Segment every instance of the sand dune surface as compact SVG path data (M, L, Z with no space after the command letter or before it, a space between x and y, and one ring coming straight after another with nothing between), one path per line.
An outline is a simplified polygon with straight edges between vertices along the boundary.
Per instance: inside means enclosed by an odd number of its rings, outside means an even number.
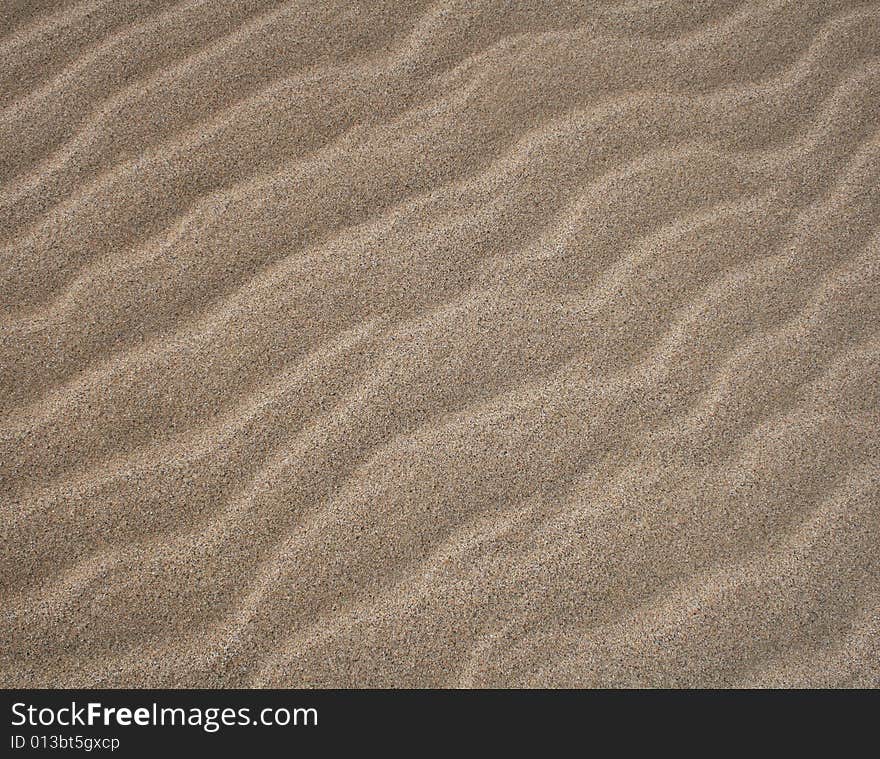
M0 680L6 687L880 687L880 4L837 0L572 1L11 0L0 7Z

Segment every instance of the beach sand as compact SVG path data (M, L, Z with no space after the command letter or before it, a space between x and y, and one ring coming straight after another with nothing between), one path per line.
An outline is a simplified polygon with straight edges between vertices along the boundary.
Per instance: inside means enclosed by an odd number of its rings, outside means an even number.
M6 687L593 687L880 687L880 5L828 0L556 2L485 0L322 2L251 0L13 0L0 9L0 680Z

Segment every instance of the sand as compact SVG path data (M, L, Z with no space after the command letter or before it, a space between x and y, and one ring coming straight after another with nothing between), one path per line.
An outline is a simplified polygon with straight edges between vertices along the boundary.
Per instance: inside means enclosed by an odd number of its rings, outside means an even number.
M0 680L3 686L196 687L759 687L880 687L880 5L826 0L551 2L524 1L12 0L0 9Z

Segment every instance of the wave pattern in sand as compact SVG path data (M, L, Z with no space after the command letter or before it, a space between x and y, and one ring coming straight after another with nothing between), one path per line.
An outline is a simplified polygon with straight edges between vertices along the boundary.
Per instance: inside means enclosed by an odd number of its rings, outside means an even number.
M5 686L879 686L880 671L880 4L829 0L556 2L486 1L317 3L259 0L7 2L0 14L0 680Z

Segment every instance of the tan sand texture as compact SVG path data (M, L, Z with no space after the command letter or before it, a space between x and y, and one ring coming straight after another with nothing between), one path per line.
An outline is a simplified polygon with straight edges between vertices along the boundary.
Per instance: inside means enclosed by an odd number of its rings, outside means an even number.
M522 1L6 0L0 11L0 680L4 686L879 686L880 664L880 4L826 0L555 2Z

